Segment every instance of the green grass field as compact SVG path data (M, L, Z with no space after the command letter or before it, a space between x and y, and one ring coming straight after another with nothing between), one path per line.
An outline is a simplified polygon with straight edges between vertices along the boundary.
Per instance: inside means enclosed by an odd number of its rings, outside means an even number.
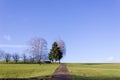
M87 64L68 64L68 68L71 75L73 79L74 80L120 80L120 64L96 64L98 63L94 64L90 63L89 64L85 63Z
M53 73L55 69L60 65L58 64L40 64L42 65L38 64L0 64L0 78L25 78L38 77L42 77L40 76L46 77L50 77Z

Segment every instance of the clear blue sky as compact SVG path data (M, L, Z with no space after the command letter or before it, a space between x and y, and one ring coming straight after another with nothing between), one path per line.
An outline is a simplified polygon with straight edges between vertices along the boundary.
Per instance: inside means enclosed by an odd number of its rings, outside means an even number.
M65 41L66 45L66 49L67 51L66 55L62 61L65 62L120 62L120 0L0 0L0 49L4 50L7 52L13 53L14 52L18 52L19 54L23 53L25 49L25 45L27 45L29 40L32 38L37 37L42 37L46 39L48 43L48 52L51 47L51 45L55 40L60 38Z

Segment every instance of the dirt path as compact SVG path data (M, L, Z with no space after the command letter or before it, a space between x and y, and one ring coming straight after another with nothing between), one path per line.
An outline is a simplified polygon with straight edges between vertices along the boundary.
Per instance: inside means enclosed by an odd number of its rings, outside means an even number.
M52 77L52 80L72 80L72 79L67 68L66 64L61 64L55 71Z

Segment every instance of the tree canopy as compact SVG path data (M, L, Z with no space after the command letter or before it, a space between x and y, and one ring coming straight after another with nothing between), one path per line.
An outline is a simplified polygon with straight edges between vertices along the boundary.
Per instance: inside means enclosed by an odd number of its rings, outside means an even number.
M60 64L60 60L61 60L63 56L63 52L60 50L60 46L59 48L57 42L54 42L52 46L52 50L51 48L49 55L49 60L53 61L51 62L56 61L54 62L59 61Z

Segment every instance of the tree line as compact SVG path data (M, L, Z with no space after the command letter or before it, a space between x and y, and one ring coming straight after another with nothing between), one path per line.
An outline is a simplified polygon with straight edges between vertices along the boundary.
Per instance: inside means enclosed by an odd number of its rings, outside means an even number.
M60 60L62 59L66 52L65 44L63 40L58 40L53 42L52 46L49 52L47 50L47 41L43 38L34 38L30 40L28 46L27 50L26 51L26 52L21 55L17 53L15 53L11 54L6 52L2 50L0 50L0 59L1 61L5 61L7 63L11 62L11 61L15 63L17 63L21 61L21 62L26 63L39 63L47 61L47 62L56 63L58 60L60 64Z

